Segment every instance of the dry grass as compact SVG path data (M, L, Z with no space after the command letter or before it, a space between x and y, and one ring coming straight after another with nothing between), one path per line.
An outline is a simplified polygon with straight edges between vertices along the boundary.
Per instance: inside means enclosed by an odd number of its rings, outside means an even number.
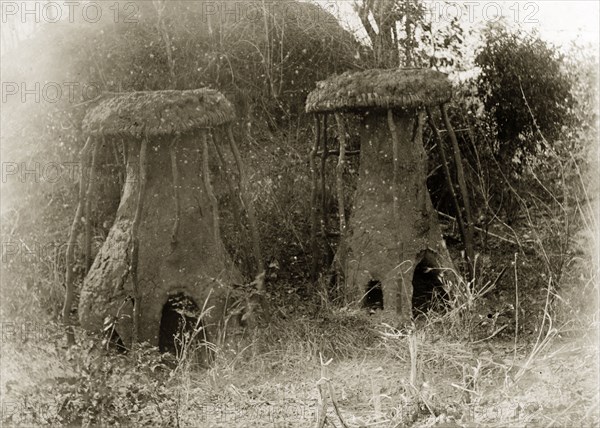
M578 426L597 426L600 421L598 410L598 323L596 313L578 319L576 336L572 323L558 324L555 314L566 300L556 296L549 282L543 312L532 336L510 338L499 334L504 327L478 315L495 286L493 281L484 284L474 283L447 284L453 290L452 299L443 309L418 316L414 330L401 332L384 323L385 316L368 316L364 311L325 307L312 314L296 311L293 316L278 310L268 326L239 332L214 346L214 360L210 368L198 368L191 342L178 361L166 361L152 349L143 348L124 356L98 349L98 342L80 340L80 346L69 351L56 347L57 337L49 335L24 343L4 343L2 357L3 424L149 424L163 426L258 427L268 426L285 427L328 426L366 427L439 426L465 427ZM514 316L508 322L526 323ZM40 414L39 409L49 402L50 407Z
M20 419L4 413L3 422L26 421L27 411L23 404L26 398L32 403L52 400L53 394L71 400L82 400L77 394L63 395L52 384L85 383L75 365L86 359L101 360L112 370L103 383L112 387L102 390L98 383L87 393L120 394L121 389L127 389L122 398L130 400L132 380L154 386L147 395L139 396L139 409L130 411L131 421L151 421L162 426L277 426L296 427L315 426L320 408L324 408L329 426L342 426L333 406L332 395L347 427L444 426L591 426L598 423L597 366L597 329L576 341L560 339L558 331L548 322L536 343L491 340L468 340L462 335L439 327L462 314L455 309L444 313L429 313L414 332L400 333L358 312L333 310L319 320L299 316L293 319L277 319L260 334L246 334L236 347L223 345L217 351L214 363L209 369L200 370L182 360L176 370L149 370L151 357L140 351L137 359L78 350L81 360L69 353L72 362L62 356L63 352L38 343L23 344L3 354L3 382L11 380L3 391L4 402L22 403L9 412L21 411ZM41 358L25 360L19 358L20 354L34 351ZM322 366L331 359L325 370Z
M376 324L361 313L345 311L331 312L330 318L320 323L305 319L289 320L269 330L244 350L250 358L223 354L214 367L201 376L182 372L182 382L175 382L178 389L187 378L186 400L182 404L184 419L189 422L201 417L207 426L259 426L269 423L279 426L318 426L319 412L325 409L326 420L333 426L364 427L433 426L591 426L598 423L597 366L597 348L591 340L597 332L595 324L580 340L562 340L549 318L541 327L538 339L533 343L500 341L496 338L467 340L463 332L439 326L466 324L458 319L466 315L465 306L460 305L444 313L429 313L414 332L401 333L384 324ZM207 408L207 396L216 397Z

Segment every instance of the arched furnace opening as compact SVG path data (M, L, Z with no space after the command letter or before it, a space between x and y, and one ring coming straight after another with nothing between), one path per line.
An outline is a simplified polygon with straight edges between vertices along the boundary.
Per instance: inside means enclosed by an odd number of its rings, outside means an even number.
M182 293L170 296L163 307L160 326L159 341L159 350L163 353L168 352L176 355L180 354L184 344L189 342L194 335L196 329L202 328L202 323L198 321L199 308L195 302L189 297ZM196 334L196 339L202 339L203 336L201 331Z
M412 303L414 316L424 313L436 307L436 303L442 302L448 298L447 292L444 290L442 282L439 275L439 268L432 254L426 253L421 259L415 268L412 281L413 289L413 294Z
M372 279L367 284L365 292L363 299L363 307L369 309L371 313L378 309L383 311L384 307L383 293L381 281Z

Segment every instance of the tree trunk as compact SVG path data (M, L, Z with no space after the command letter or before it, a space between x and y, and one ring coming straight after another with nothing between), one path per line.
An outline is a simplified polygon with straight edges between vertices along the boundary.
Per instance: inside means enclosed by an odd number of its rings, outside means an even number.
M473 241L474 239L474 225L471 213L470 200L465 178L462 158L457 139L447 113L447 107L444 103L440 108L443 120L449 136L452 145L458 185L460 191L463 204L463 217L465 221L465 247L470 278L474 279L474 270L475 254Z

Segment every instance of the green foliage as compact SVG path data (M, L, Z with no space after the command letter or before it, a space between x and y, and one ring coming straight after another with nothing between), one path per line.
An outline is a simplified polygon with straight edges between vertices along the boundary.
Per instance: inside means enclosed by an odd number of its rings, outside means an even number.
M463 59L464 29L459 17L466 14L466 10L454 16L446 16L442 19L436 15L436 7L431 3L420 0L413 1L395 0L379 1L364 0L355 2L355 9L369 38L372 49L366 52L367 62L371 68L419 67L440 69L455 68L460 67ZM461 5L453 5L460 9Z
M494 118L499 147L497 152L509 163L515 155L537 153L542 134L549 142L559 137L564 125L570 122L569 114L574 101L571 91L571 83L563 67L564 56L558 53L557 49L545 42L534 34L528 34L521 31L512 32L501 25L490 25L485 33L485 45L476 58L475 63L482 69L478 82L479 95L482 99L487 113Z

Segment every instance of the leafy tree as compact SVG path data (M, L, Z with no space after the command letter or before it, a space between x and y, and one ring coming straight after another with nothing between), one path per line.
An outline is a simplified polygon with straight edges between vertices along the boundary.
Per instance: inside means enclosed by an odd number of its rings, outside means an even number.
M571 94L571 82L563 66L565 59L555 48L544 41L536 34L527 34L521 30L511 31L502 24L488 26L485 32L485 45L476 57L476 65L482 69L478 81L478 93L482 100L486 111L494 120L498 146L495 148L503 162L524 162L527 154L535 155L542 140L553 141L559 137L564 125L570 122L569 114L575 100Z
M436 16L432 5L422 0L355 0L354 8L369 39L372 49L372 66L382 68L413 67L436 68L454 66L457 59L461 58L462 54L461 49L464 43L463 35L464 31L460 19L461 14L441 20Z

